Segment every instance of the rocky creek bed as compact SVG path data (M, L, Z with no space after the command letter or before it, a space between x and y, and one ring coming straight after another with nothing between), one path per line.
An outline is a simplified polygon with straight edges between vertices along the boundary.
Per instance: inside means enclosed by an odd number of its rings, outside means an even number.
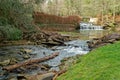
M83 32L80 31L81 35L82 33L84 37L87 37L87 40L85 40L86 38L82 40L75 40L69 41L69 37L71 36L65 35L63 36L56 33L50 33L46 32L30 34L26 36L25 34L24 38L28 41L27 43L23 45L19 45L20 43L18 45L20 46L10 46L0 47L0 80L53 80L51 79L55 80L56 77L61 74L65 72L68 67L75 63L76 63L76 59L80 57L81 55L86 54L92 49L94 49L100 46L107 45L105 44L113 43L116 41L120 40L120 34L117 33L109 34L103 37L100 38L94 38L97 36L92 34L97 34L95 33L90 34L90 31L86 30L81 31ZM52 55L55 53L60 53L50 58L48 57ZM35 64L33 59L42 60L42 62L37 61L37 63L35 60ZM50 46L48 47L47 47L40 44L44 44ZM98 36L97 37L101 37L100 36L101 33L97 33ZM13 65L14 68L9 67L9 65ZM33 44L35 45L27 45L30 44L32 43L30 42L36 42L31 44ZM16 65L14 64L21 65L19 66L15 67ZM6 42L3 42L3 44L6 44ZM103 34L101 35L102 37L103 35ZM13 42L12 42L13 44L15 43ZM91 38L92 35L92 40ZM42 59L44 58L45 60ZM25 65L22 64L24 63ZM92 31L93 33L93 30ZM89 33L86 33L87 32ZM25 62L26 61L28 62ZM31 64L28 64L29 63Z
M35 77L35 75L39 77L39 79L36 79L37 80L47 80L46 77L50 77L49 78L48 80L51 80L51 76L53 77L57 71L61 71L62 70L58 67L61 65L61 59L62 61L65 57L66 58L78 55L86 54L90 51L86 42L88 41L78 40L74 40L72 41L67 42L63 43L66 45L62 46L58 46L50 47L46 47L39 45L27 45L15 46L11 46L1 47L0 50L0 55L1 53L0 60L0 80L35 80L35 79L32 79L32 77L29 79L28 79L30 75L31 76ZM31 65L27 66L22 66L18 68L14 69L10 71L3 70L3 67L5 67L9 65L13 65L18 63L23 62L27 60L34 59L43 58L47 56L51 55L56 52L59 52L59 55L52 59L44 61L40 63L35 63ZM44 74L44 75L43 76L39 74ZM47 73L45 74L43 73Z
M57 75L65 72L68 67L77 62L74 60L76 59L81 56L81 55L86 54L91 50L89 49L94 49L96 48L104 45L113 43L119 40L120 40L120 34L116 33L112 33L100 38L95 38L91 41L85 40L77 40L69 41L64 43L65 45L49 47L47 47L40 45L28 45L14 46L10 46L0 47L0 55L1 53L0 60L0 80L51 80L57 73ZM56 52L59 52L59 55L54 57L55 58L44 61L40 63L35 63L31 65L23 66L20 67L12 70L11 71L5 70L3 68L8 66L9 65L13 65L18 63L23 62L27 60L34 59L43 58L47 56L51 55ZM72 56L76 56L77 57L72 57ZM68 61L67 62L67 63L64 62ZM68 58L71 57L73 58ZM61 67L62 64L62 69Z

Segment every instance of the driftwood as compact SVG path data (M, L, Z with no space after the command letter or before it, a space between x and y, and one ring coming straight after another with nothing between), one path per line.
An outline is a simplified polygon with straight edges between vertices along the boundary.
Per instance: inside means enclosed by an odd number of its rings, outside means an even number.
M4 67L2 68L5 70L6 70L10 71L18 68L22 66L30 65L30 64L42 62L53 58L59 55L59 53L57 52L55 53L52 54L52 55L44 57L45 58L33 59L27 60L23 62L12 65Z
M69 41L70 39L70 37L68 36L63 36L60 34L52 32L48 32L40 31L42 32L30 33L32 34L28 33L25 33L23 36L23 38L30 41L35 42L38 44L42 44L41 43L48 45L46 44L50 45L49 44L53 45L51 44L56 45L64 45L65 40L66 41Z
M62 74L66 72L68 70L64 69L66 70L62 70L56 73L56 74L52 80L56 80L57 77Z
M89 41L87 42L89 47L89 48L93 49L98 47L103 46L110 43L112 44L113 43L116 41L120 40L120 34L116 33L111 33L113 34L109 34L105 36L104 36L101 38L96 38L92 40L94 41Z

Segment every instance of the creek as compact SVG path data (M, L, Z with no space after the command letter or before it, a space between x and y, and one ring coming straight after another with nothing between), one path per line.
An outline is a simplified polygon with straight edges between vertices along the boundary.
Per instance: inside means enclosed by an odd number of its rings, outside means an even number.
M105 35L105 31L104 31L101 26L100 28L98 25L98 27L91 24L81 23L80 25L80 29L78 33L80 37L80 39L74 40L67 42L64 43L67 45L63 46L58 46L48 47L50 48L46 47L45 47L41 45L25 45L15 46L11 46L1 47L0 50L0 80L8 80L12 77L14 76L18 76L19 70L16 72L11 73L6 75L5 71L3 69L2 71L2 66L7 66L5 65L13 64L19 62L21 62L28 59L38 58L42 58L46 56L50 55L55 52L59 52L60 53L59 56L56 57L52 59L45 61L41 63L38 64L44 64L49 66L49 71L53 71L54 70L58 71L60 70L59 67L60 63L61 65L61 60L63 60L65 58L71 57L73 56L86 54L91 50L88 47L87 42L88 40L92 40L94 38L103 37L101 36ZM31 70L26 70L22 73L29 74L34 74L42 72L40 71L45 71L45 69L40 68L36 68Z

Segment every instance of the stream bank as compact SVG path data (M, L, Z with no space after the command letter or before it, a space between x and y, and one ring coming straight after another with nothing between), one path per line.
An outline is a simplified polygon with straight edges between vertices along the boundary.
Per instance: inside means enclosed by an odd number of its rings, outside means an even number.
M119 53L120 47L120 41L116 42L114 44L110 44L103 46L100 47L95 49L96 50L92 50L89 54L82 56L83 57L78 59L79 61L78 63L70 67L67 72L58 77L57 80L113 80L111 79L119 80L120 78L120 57L119 59L120 55L120 51Z
M12 76L11 77L11 73L14 74L14 79L18 80L21 74L23 76L21 77L27 78L24 76L28 75L31 76L40 74L52 72L53 73L60 70L59 66L64 64L64 63L61 63L61 61L66 61L70 62L67 64L65 63L66 66L62 67L64 68L69 68L67 67L72 66L68 64L74 63L77 63L73 59L67 58L69 57L76 56L80 56L84 54L86 54L91 50L87 47L89 47L87 43L90 40L97 37L101 37L98 35L104 36L101 34L104 34L102 30L101 31L97 30L96 32L92 30L82 30L84 31L77 32L77 33L80 38L80 39L76 38L79 40L75 40L64 42L64 45L57 45L52 47L48 47L40 45L27 45L11 46L1 47L0 50L2 55L0 56L1 62L0 61L1 69L1 74L0 78L4 80L10 80ZM60 53L59 56L58 56L53 59L48 60L41 63L32 65L28 67L21 67L17 69L13 70L13 71L6 75L6 71L5 73L3 69L2 71L2 67L5 66L12 65L29 59L38 58L42 58L46 56L50 55L55 52L59 52ZM57 37L57 36L51 37L49 33L45 41L47 40L47 39L50 40L58 41L59 43L59 37L62 38L59 36ZM33 42L35 40L39 41L37 40L41 39L41 35L40 37L38 36L34 37L29 37L28 35L28 41L31 38L32 38ZM40 35L38 34L32 34L35 35ZM81 38L83 40L80 40ZM56 39L58 40L53 40ZM52 75L54 74L49 74ZM57 33L56 35L58 35ZM77 58L79 57L75 57Z

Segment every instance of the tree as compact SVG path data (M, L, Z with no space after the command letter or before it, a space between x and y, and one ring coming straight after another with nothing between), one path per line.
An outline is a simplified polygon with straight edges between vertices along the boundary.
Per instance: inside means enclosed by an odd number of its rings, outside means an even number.
M27 0L29 2L25 2L18 0L0 0L0 30L5 36L6 37L10 39L12 38L13 39L20 39L22 35L22 32L19 30L23 30L22 31L24 30L28 31L26 30L33 30L32 23L31 25L32 17L33 8L32 6L32 2Z

